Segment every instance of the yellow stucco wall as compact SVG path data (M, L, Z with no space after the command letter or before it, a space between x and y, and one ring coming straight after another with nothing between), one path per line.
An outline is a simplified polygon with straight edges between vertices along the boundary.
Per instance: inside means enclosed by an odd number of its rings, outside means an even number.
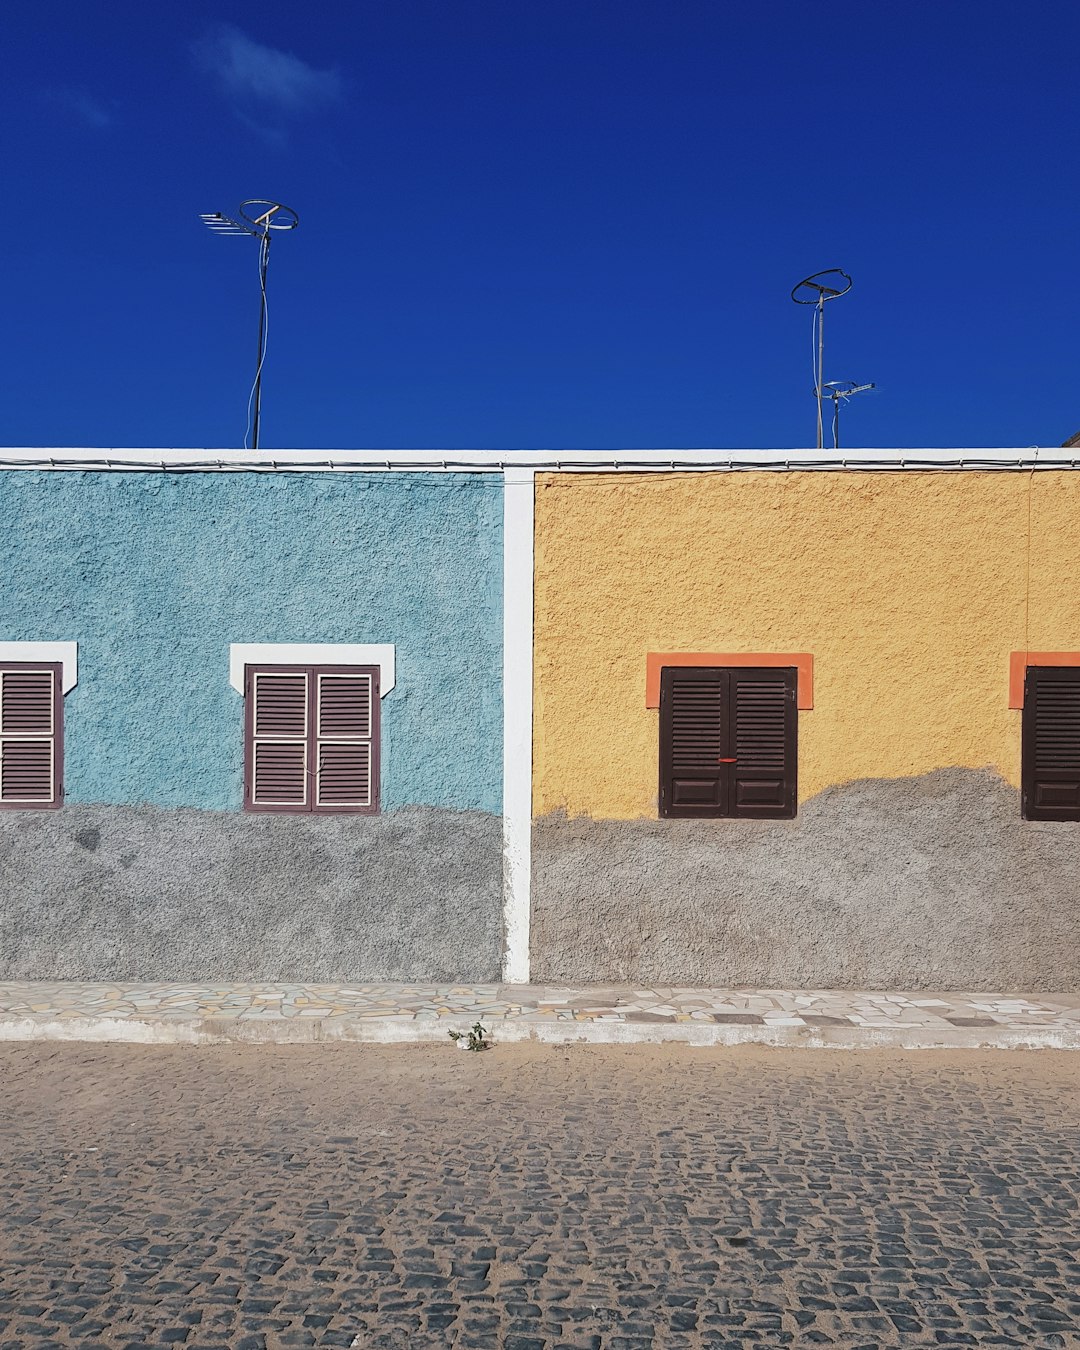
M646 654L650 651L813 652L815 708L799 713L799 796L803 801L828 786L862 778L899 778L949 766L992 767L1016 786L1020 770L1020 713L1008 708L1008 658L1011 650L1080 650L1080 472L855 473L807 471L663 475L540 475L536 476L534 810L623 819L656 815L658 712L645 707ZM1027 548L1031 520L1030 602Z

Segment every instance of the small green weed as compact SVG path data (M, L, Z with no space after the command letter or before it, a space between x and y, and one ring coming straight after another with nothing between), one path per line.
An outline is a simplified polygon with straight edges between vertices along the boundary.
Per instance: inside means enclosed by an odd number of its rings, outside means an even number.
M492 1042L487 1038L489 1033L478 1021L468 1033L455 1030L451 1030L447 1033L454 1042L458 1042L467 1037L467 1044L465 1048L470 1051L479 1052L491 1049Z

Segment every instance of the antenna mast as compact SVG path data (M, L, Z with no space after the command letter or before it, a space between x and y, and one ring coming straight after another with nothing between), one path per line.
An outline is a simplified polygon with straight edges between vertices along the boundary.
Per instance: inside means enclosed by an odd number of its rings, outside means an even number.
M814 306L812 333L812 343L814 371L814 390L817 406L816 445L818 449L823 449L823 400L826 396L823 375L824 339L824 308L826 302L844 296L852 287L852 278L840 269L834 268L811 275L798 283L791 291L791 299L798 304Z
M859 384L850 380L827 382L823 387L824 396L830 398L834 405L832 424L833 449L839 449L840 443L839 435L840 407L856 394L875 390L876 386L874 382Z
M238 212L240 219L235 220L220 213L201 213L201 218L210 230L216 234L233 236L244 235L255 237L259 243L260 306L257 361L254 381L249 396L243 448L248 449L249 431L252 449L259 449L262 377L268 333L268 316L266 286L270 246L273 232L292 230L298 225L298 214L283 204L263 199L250 199L241 203Z

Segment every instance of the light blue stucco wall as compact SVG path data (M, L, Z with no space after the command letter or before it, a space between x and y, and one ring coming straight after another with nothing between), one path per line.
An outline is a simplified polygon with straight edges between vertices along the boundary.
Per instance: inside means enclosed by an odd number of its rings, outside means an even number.
M228 684L231 642L393 642L397 649L397 684L382 702L382 809L414 804L497 812L501 809L501 477L476 475L396 474L103 473L0 471L0 640L78 640L79 684L65 699L65 781L67 802L241 809L243 700Z

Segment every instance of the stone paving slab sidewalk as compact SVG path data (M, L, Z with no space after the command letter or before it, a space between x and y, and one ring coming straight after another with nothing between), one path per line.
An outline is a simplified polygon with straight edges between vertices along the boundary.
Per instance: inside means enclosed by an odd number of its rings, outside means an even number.
M1002 1048L1080 1049L1080 994L1026 995L967 993L760 990L627 985L560 987L527 985L216 983L105 983L0 981L0 1041L57 1040L207 1044L227 1042L342 1042L399 1043L445 1041L449 1030L463 1030L480 1020L498 1041L630 1043L675 1041L703 1046L748 1043L801 1047Z

